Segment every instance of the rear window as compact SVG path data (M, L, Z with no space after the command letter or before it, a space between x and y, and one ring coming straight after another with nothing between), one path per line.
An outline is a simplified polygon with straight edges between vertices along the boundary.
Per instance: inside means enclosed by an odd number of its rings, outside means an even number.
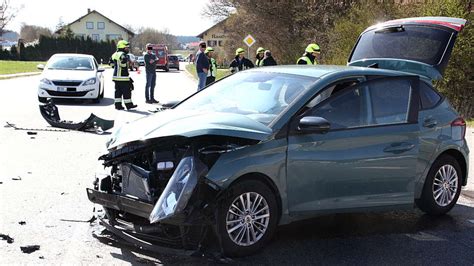
M420 95L421 109L429 109L433 107L438 104L438 103L441 99L441 97L435 90L425 83L424 82L420 82Z
M350 62L363 59L378 58L391 58L411 60L425 63L431 65L435 65L440 62L450 39L451 33L445 30L426 26L414 26L406 25L379 29L374 29L363 34L360 38L353 52Z

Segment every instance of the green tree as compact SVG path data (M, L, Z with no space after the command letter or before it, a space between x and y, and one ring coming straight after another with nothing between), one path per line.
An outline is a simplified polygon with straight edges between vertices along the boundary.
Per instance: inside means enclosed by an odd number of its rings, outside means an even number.
M463 116L470 118L474 118L474 28L472 24L474 17L474 13L470 12L470 1L466 0L440 0L428 5L424 6L423 15L430 16L443 16L463 18L468 20L468 24L459 34L457 38L456 43L452 52L450 61L444 75L444 79L436 83L437 89L443 93Z

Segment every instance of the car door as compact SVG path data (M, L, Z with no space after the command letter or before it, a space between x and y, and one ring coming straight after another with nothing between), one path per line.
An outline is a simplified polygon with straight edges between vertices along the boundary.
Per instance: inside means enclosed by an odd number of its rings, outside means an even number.
M418 104L418 77L386 77L366 81L333 94L323 101L291 121L288 139L287 164L287 179L288 201L290 213L318 211L325 210L397 205L413 204L414 196L414 184L419 142L418 138L419 128L417 124ZM298 121L305 116L323 117L332 125L327 133L305 132L298 129Z

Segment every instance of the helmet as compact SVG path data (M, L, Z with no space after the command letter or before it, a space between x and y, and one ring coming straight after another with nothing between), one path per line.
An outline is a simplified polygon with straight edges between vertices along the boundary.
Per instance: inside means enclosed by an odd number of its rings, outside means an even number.
M320 48L318 44L312 43L310 44L306 47L305 52L311 53L315 52L319 52L318 53L320 52Z
M238 54L243 53L246 51L242 48L238 48L237 50L236 48L236 55L240 55Z
M256 52L257 54L261 52L264 52L265 50L263 47L259 47Z
M124 40L120 40L117 44L117 49L122 49L128 47L129 47L129 43L128 42Z
M212 52L215 50L211 47L207 47L205 51L206 55L208 52Z

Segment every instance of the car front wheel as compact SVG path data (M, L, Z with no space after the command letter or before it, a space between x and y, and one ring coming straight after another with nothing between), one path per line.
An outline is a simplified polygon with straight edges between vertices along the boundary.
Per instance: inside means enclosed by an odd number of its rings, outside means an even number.
M430 169L425 182L421 198L416 201L418 207L423 211L431 215L443 215L452 209L458 200L461 191L462 173L459 164L452 156L447 155L443 155L435 161Z
M277 204L274 193L262 182L251 180L247 180L239 183L231 187L224 197L219 206L217 219L218 231L224 253L228 256L235 257L246 256L255 253L264 246L271 238L277 226L278 217Z

